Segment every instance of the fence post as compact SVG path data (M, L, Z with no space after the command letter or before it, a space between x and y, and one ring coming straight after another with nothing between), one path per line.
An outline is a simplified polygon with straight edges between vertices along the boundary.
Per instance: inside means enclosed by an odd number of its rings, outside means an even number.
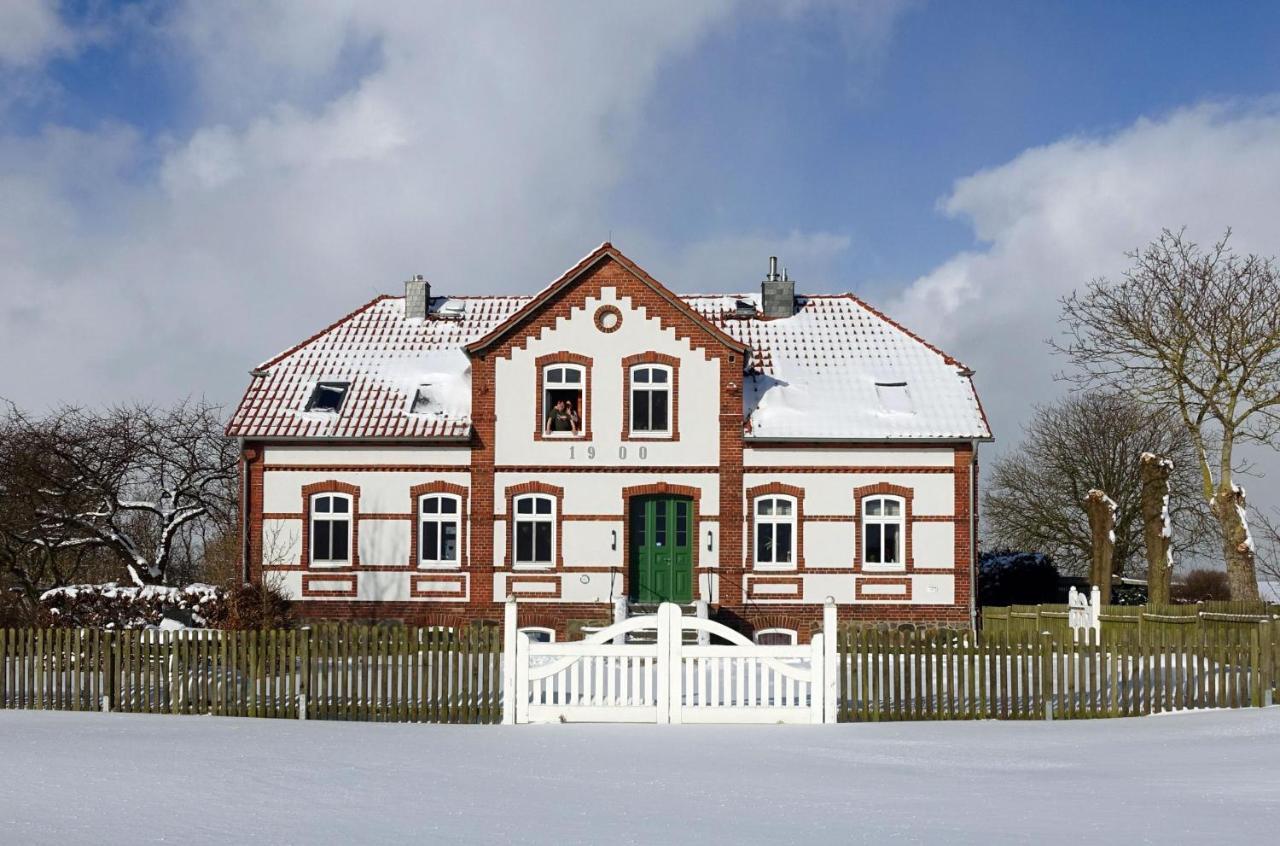
M681 659L679 650L683 634L681 626L679 606L665 602L659 605L657 617L658 664L657 671L657 723L662 724L681 723L683 698L681 671Z
M813 633L810 646L810 665L811 669L810 698L809 708L811 724L821 724L825 722L826 704L826 687L827 683L825 637L822 632Z
M515 711L514 722L519 723L528 723L529 653L530 639L527 633L517 633L516 637L515 660Z
M706 600L700 598L695 605L695 614L698 619L705 620L709 619L709 606ZM710 645L710 632L699 628L697 635L697 642L699 646L705 646Z
M505 601L503 631L502 682L502 723L509 725L517 722L516 706L517 694L517 604L514 595L508 595Z
M309 625L301 629L300 656L300 666L298 680L298 720L308 720L307 710L310 696L311 680L310 644L313 630Z
M1273 693L1276 683L1275 675L1277 658L1275 651L1273 624L1272 620L1264 620L1259 626L1259 635L1261 652L1262 690L1262 707L1270 707L1273 703Z
M838 635L837 610L834 598L830 595L825 600L823 612L823 723L836 723L838 716L838 699L837 692L839 672L838 667Z
M118 669L119 656L118 651L118 635L116 631L106 631L104 638L105 642L104 646L105 670L106 676L103 687L105 694L103 698L103 712L108 712L118 705L119 700L118 679L119 674Z
M1262 707L1262 675L1261 648L1260 637L1261 633L1260 624L1251 628L1250 635L1250 671L1249 675L1250 703L1251 707Z

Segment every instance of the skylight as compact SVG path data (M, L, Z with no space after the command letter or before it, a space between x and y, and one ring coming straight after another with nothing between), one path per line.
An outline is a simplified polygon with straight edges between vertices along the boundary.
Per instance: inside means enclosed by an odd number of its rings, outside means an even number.
M878 399L883 410L892 413L904 413L911 414L915 411L906 382L876 382L876 390Z
M417 414L425 414L438 411L439 407L432 396L430 383L425 383L418 386L411 405L410 413Z
M306 406L307 411L331 412L336 413L340 411L350 386L350 382L319 382L314 390Z

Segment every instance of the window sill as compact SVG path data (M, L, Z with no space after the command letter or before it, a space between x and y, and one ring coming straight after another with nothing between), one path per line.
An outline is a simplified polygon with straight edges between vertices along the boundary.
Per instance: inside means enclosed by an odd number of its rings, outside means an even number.
M512 570L529 571L552 571L556 569L556 565L552 563L515 562L512 566Z
M351 568L352 564L350 561L343 561L339 562L329 561L320 562L314 561L310 561L307 566L311 569L338 569Z
M640 432L630 431L623 440L635 440L654 441L673 440L675 435L671 432Z
M756 562L753 566L754 570L760 572L794 572L797 568L794 563L785 564Z
M460 562L419 562L417 566L418 570L457 570L461 568Z
M540 436L545 440L587 440L585 432L574 433L544 432Z
M905 572L905 565L899 564L888 564L870 563L862 562L861 566L862 572L875 573L900 573Z

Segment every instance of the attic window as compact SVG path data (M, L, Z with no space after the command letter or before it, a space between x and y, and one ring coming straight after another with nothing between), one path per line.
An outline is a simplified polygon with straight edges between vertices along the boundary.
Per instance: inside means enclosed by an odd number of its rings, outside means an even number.
M418 386L411 406L410 413L418 414L432 413L434 404L430 393L431 383L425 383Z
M876 390L878 399L883 410L892 413L914 413L914 407L906 382L876 382Z
M306 406L306 411L339 412L349 389L350 382L319 382L314 390Z

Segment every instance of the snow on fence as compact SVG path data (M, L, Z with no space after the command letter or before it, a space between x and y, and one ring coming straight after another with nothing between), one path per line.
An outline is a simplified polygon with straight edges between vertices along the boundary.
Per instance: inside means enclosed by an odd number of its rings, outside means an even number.
M515 657L508 671L507 689L513 692L503 722L798 723L835 722L835 605L829 601L824 612L824 629L806 645L758 645L718 621L682 616L679 606L663 602L655 614L628 618L576 642L540 643L517 631L517 605L509 599L506 608L507 654ZM685 643L685 632L697 635L697 643ZM710 644L712 636L722 643Z
M321 625L299 630L280 631L24 629L0 630L0 707L71 710L110 710L130 712L377 721L496 723L501 715L501 638L494 627L459 630L389 626Z
M839 637L840 718L844 721L943 719L1021 719L1119 717L1200 708L1229 708L1271 705L1278 692L1280 648L1277 625L1262 621L1249 629L1203 630L1194 637L1138 637L1136 631L1100 638L1089 628L1083 640L1046 633L1017 635L947 631L888 631L846 628Z

